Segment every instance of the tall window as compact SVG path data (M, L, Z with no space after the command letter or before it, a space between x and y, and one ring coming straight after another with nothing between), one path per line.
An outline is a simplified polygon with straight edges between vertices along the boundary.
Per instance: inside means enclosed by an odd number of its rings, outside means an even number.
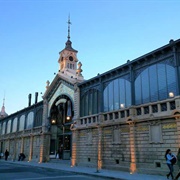
M12 132L16 132L17 130L17 121L18 123L17 119L18 121L17 117L13 120L12 131Z
M11 120L8 120L7 127L7 134L11 132Z
M2 129L2 134L5 134L6 130L6 122L3 122Z
M98 106L99 108L98 103L99 105L98 96L98 90L94 89L91 89L88 91L82 96L81 101L81 116L85 116L95 114L99 113L98 112Z
M42 125L42 121L43 109L39 109L36 114L35 119L34 127L35 125L35 127L40 126Z
M105 86L103 94L104 104L104 111L110 111L119 109L131 106L131 85L129 81L125 79L121 78L119 78L112 81L111 82L104 85Z
M163 63L159 63L151 66L147 68L142 72L139 74L135 81L135 103L136 105L161 100L167 99L169 96L169 94L170 92L174 94L175 95L177 94L176 89L176 85L175 68L167 64Z
M27 129L29 129L33 127L34 117L34 113L32 112L30 112L27 117L26 128Z
M19 131L20 131L24 130L25 120L25 115L22 115L19 120Z

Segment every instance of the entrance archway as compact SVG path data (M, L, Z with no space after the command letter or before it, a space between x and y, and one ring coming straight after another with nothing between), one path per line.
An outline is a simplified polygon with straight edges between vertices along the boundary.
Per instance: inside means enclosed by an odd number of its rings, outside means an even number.
M71 134L70 125L71 125L74 113L73 108L73 104L71 99L66 95L60 95L54 102L51 108L50 113L51 131L51 135L50 154L50 158L65 159L70 159L71 155Z

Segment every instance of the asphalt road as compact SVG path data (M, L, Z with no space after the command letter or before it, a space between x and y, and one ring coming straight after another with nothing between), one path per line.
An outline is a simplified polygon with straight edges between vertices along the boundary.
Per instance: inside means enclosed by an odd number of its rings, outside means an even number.
M58 180L56 179L61 180L103 180L106 178L101 178L85 175L78 174L69 172L59 171L61 170L56 170L45 168L29 166L25 166L18 164L14 164L3 161L0 161L0 180Z

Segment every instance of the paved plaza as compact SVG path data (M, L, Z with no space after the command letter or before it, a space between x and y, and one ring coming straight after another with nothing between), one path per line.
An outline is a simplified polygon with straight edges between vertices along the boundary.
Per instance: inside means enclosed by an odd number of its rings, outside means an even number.
M58 170L62 170L60 171L75 173L81 175L88 175L101 178L102 179L109 178L113 179L128 180L165 180L166 178L166 176L155 175L141 174L137 173L131 174L127 172L118 171L108 170L103 169L98 171L98 173L96 168L84 167L79 166L71 167L70 162L71 161L65 160L60 160L55 162L41 163L36 162L18 161L4 161L4 159L1 159L0 161L2 165L3 161L5 163L16 164L21 165L25 167L26 166L40 167ZM167 170L168 172L168 169Z

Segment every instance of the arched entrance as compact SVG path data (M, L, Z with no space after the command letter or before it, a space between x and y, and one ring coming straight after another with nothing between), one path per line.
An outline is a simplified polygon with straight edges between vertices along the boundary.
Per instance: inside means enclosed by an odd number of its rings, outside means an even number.
M50 154L50 158L66 159L70 159L71 155L71 135L70 126L72 122L73 114L74 116L73 105L72 101L68 96L64 95L60 95L54 102L52 106L50 111L51 131L51 135Z

